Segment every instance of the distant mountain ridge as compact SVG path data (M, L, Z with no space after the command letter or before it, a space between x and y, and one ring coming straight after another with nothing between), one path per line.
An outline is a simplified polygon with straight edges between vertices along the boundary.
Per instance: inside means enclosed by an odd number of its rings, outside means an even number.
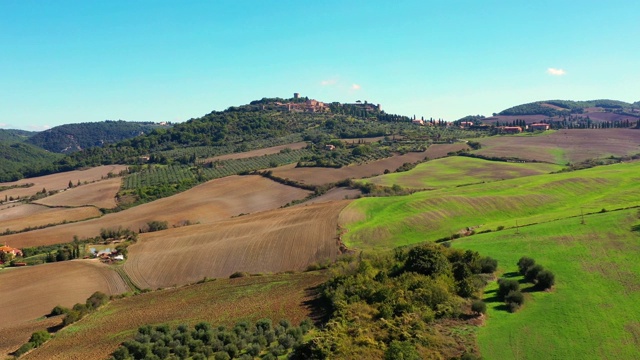
M9 143L21 142L36 134L36 132L14 129L0 129L0 142Z
M582 114L586 108L600 108L613 111L619 111L640 109L640 101L633 104L616 100L600 99L598 100L581 101L563 100L554 100L538 101L530 103L518 105L504 110L497 114L510 116L519 115L538 115L555 116L568 113L575 114Z
M107 120L103 122L92 122L61 125L35 134L27 139L26 142L52 152L59 153L69 153L93 147L102 146L149 133L157 128L166 127L152 122L132 122L120 120L116 121Z

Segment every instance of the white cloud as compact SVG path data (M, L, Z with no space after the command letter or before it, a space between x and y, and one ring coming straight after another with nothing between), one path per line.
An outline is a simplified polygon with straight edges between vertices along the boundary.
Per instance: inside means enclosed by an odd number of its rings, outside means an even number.
M329 79L323 80L319 83L323 86L328 86L335 85L337 83L337 79L333 78Z
M0 128L8 127L9 125L10 124L4 123L0 123Z
M51 126L47 125L28 125L27 127L32 130L35 131L41 131L46 130L51 128Z
M548 74L555 76L562 76L566 74L566 72L564 69L554 68L548 68L547 71Z
M361 89L361 86L358 84L352 84L351 88L352 90L356 90L356 91Z

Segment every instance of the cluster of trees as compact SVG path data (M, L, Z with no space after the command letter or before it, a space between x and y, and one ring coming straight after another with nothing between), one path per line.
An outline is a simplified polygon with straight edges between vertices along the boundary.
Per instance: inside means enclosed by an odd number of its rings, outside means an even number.
M540 290L545 290L551 288L555 283L555 275L550 271L546 270L540 265L535 263L534 259L525 256L519 259L517 264L520 275L524 276L525 281L534 284L534 288ZM500 278L498 282L499 287L497 293L498 298L506 303L507 307L510 312L515 312L524 304L525 298L520 288L520 283L514 279Z
M545 290L551 288L555 283L555 276L550 270L545 270L543 266L539 264L536 264L534 259L527 257L523 257L519 259L517 264L519 269L519 273L524 276L525 281L535 284L539 290Z
M113 353L111 359L115 360L136 359L214 359L218 360L241 359L277 359L290 353L304 341L304 337L313 327L311 321L305 320L298 326L294 326L287 320L282 320L277 324L273 324L270 319L262 319L253 324L244 321L236 323L232 328L228 329L224 326L212 327L209 323L203 322L197 324L192 329L185 325L180 325L173 329L169 325L147 326L140 327L134 339L126 341Z
M436 244L430 243L410 248L399 248L390 253L361 255L357 258L347 259L340 263L335 276L322 286L322 296L330 306L332 314L324 329L313 339L299 348L298 352L302 359L321 359L341 357L350 358L403 358L444 357L445 340L429 324L442 318L455 319L463 314L471 299L478 296L486 283L482 272L493 272L497 264L496 260L480 256L477 252L452 249Z
M64 315L62 326L67 326L79 320L88 314L96 310L103 305L109 302L109 296L101 292L95 292L87 299L85 303L76 303L71 309L61 306L57 306L52 309L50 316Z

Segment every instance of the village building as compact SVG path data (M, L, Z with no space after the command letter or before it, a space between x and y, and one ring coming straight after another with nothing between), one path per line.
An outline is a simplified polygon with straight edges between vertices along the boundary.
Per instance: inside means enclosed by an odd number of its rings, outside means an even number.
M543 123L536 123L529 125L529 129L535 131L540 130L544 131L549 130L550 126L549 124Z
M470 121L463 121L459 123L460 127L462 128L466 128L474 125L474 123Z
M425 125L424 121L421 119L413 119L412 122L413 124L424 125Z
M13 248L5 245L0 247L0 253L6 253L10 254L15 257L18 256L23 256L23 254L21 250L16 248Z
M335 150L335 146L331 144L327 144L326 146L325 144L325 150L331 151Z
M522 132L522 128L518 126L504 126L500 128L502 133L511 134L515 134L520 133Z

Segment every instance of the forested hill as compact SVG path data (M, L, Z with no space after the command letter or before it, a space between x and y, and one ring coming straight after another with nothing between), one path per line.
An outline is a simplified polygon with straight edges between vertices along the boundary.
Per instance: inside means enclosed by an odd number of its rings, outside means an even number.
M149 133L154 129L161 126L154 123L146 122L108 121L103 122L83 123L70 124L58 126L38 133L30 137L26 142L52 152L61 153L68 153L98 146L102 146Z
M37 133L35 132L27 131L23 130L11 129L0 129L0 142L5 143L9 143L22 142Z
M365 102L350 104L333 103L308 105L303 98L297 99L263 98L246 105L231 107L223 111L214 111L200 118L192 119L169 128L161 127L139 136L100 147L91 147L108 141L108 126L115 122L98 123L104 126L91 131L85 124L66 125L41 133L32 143L40 145L40 137L45 136L48 142L61 143L53 152L80 147L84 150L69 153L61 160L38 169L40 174L45 174L70 170L82 167L116 163L125 164L137 163L141 156L151 156L153 161L159 158L153 155L161 152L198 147L219 148L223 152L242 151L244 147L271 140L275 143L284 141L293 142L304 139L374 137L388 134L390 125L400 122L406 123L410 122L409 117L385 113L376 106ZM83 130L70 134L57 130L73 128L80 125ZM77 141L86 134L86 138L93 139L82 144Z
M566 114L583 114L587 108L600 108L614 112L630 112L640 109L640 101L632 104L621 101L604 99L599 100L580 101L560 100L555 100L539 101L515 106L502 111L497 115L543 115L551 117Z
M0 142L0 182L5 182L17 180L26 177L36 176L40 173L40 169L50 167L51 164L61 159L63 155L51 153L40 148L21 142L10 143Z

